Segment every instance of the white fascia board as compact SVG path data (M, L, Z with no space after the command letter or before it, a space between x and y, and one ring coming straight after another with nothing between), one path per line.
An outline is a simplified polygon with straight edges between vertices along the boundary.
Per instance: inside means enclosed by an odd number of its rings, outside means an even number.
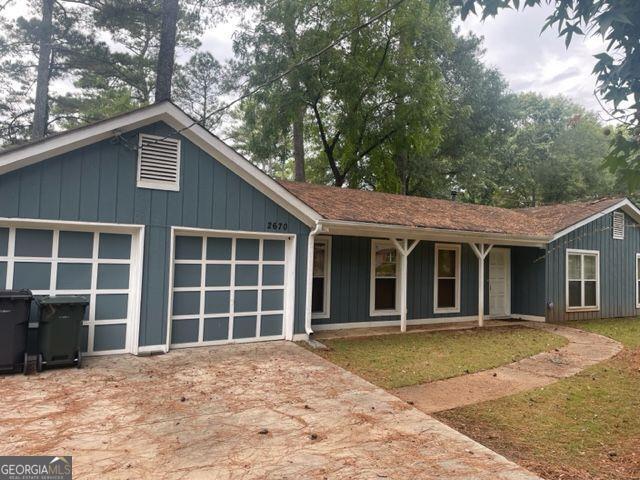
M309 226L315 225L321 216L274 180L215 136L199 125L173 104L166 102L138 110L94 125L60 134L31 145L4 153L0 152L0 175L85 146L134 130L159 121L163 121L186 137L259 191Z
M405 238L421 240L432 240L441 242L460 243L467 243L471 242L513 246L525 246L545 248L551 237L532 237L493 233L478 232L404 226L359 222L331 220L333 221L323 220L321 222L323 229L334 235L344 235L363 236L375 238Z
M638 223L640 223L640 210L628 199L626 198L612 206L558 232L552 237L551 241L558 239L577 229L582 227L610 213L619 209L623 210L627 214Z
M161 120L164 112L163 105L158 105L129 113L110 120L104 121L94 125L60 134L37 143L3 153L0 151L0 175L41 161L112 137L116 134L133 130Z

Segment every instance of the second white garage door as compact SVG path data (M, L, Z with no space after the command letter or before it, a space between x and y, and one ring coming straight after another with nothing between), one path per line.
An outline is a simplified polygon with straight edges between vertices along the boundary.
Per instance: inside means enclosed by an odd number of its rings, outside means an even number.
M193 346L280 339L285 338L285 330L289 287L287 265L292 266L288 260L291 238L277 235L257 236L249 235L229 236L216 232L189 232L177 232L174 237L171 326L171 344L172 348Z

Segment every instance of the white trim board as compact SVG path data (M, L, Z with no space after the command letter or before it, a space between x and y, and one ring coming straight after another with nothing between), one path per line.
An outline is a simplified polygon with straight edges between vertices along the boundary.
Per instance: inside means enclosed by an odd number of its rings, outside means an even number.
M169 102L163 102L155 105L130 112L95 124L56 135L38 142L13 149L0 153L0 175L77 149L161 121L179 131L184 136L266 196L309 226L321 219L320 215L274 180L226 144L202 127L176 106Z
M579 228L592 222L597 219L607 215L612 212L621 209L631 217L638 223L640 223L640 211L629 199L625 198L616 204L577 223L558 232L552 237L551 241L558 239Z

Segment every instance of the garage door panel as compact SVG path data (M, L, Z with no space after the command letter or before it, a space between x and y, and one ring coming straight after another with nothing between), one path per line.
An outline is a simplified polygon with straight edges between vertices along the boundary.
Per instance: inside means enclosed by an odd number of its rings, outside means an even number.
M125 290L129 288L130 268L128 264L101 264L98 266L97 287L100 290L107 290L111 289L118 290Z
M9 229L7 228L0 228L0 256L6 256L8 253L8 249Z
M281 240L268 240L264 240L263 253L263 257L265 261L285 261L285 241Z
M232 241L230 238L209 237L207 240L207 260L230 260L232 251Z
M255 264L250 265L237 265L235 272L235 286L256 286L258 283L259 266Z
M94 234L90 232L61 231L59 235L58 246L58 257L63 258L82 258L91 259L93 255Z
M51 264L42 262L15 262L14 267L13 284L12 288L17 289L44 290L48 290L50 287Z
M96 296L95 307L95 320L103 320L126 319L127 317L128 303L128 295L124 294L102 294Z
M7 264L7 263L8 262L0 262L0 285L6 285Z
M284 305L283 294L283 290L262 290L262 311L273 311L282 310Z
M233 339L244 339L253 338L257 337L257 316L237 316L234 318L233 329Z
M181 264L174 265L174 287L194 287L199 288L201 281L201 265Z
M284 285L284 265L263 265L262 286L273 286Z
M200 260L202 257L202 240L200 237L190 236L183 236L179 237L176 237L175 244L175 260Z
M226 286L230 285L231 275L231 265L227 264L210 264L206 266L206 273L205 286L210 287L217 287Z
M121 350L125 348L126 344L126 324L108 324L106 325L96 325L94 332L94 351L104 351Z
M185 343L193 343L198 341L199 321L198 319L182 319L172 321L172 342L176 344Z
M283 333L282 329L283 327L283 314L277 314L275 315L262 315L261 319L261 323L260 336L281 336Z
M87 264L63 263L58 265L57 274L56 288L60 290L91 290L91 282L92 264Z
M15 250L14 255L24 257L51 257L53 244L53 232L49 230L23 229L17 228L15 235Z
M204 318L204 326L203 341L219 341L228 339L229 319L228 317L221 317L217 318Z
M101 259L130 259L131 253L131 235L108 233L101 233L99 243L99 253L98 257Z
M229 313L230 309L230 291L220 290L222 291L209 291L205 292L205 297L204 314L216 314ZM199 294L197 298L201 298Z
M173 296L173 315L179 316L182 315L195 315L199 314L200 304L200 292L175 292Z
M256 239L239 238L236 242L236 254L235 258L239 261L244 261L259 260L259 246L260 242Z
M237 290L235 293L234 312L256 312L258 309L258 290Z
M224 237L203 233L201 237L191 233L187 235L177 235L174 240L173 306L172 345L184 344L219 343L279 338L284 337L285 246L287 241L252 237ZM196 279L199 266L206 269L200 279ZM188 320L188 324L180 323Z

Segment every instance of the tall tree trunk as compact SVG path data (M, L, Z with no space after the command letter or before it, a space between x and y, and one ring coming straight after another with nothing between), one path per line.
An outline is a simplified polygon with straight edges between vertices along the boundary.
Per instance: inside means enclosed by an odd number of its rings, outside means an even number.
M171 99L171 84L173 73L175 57L176 38L177 22L179 6L179 0L163 0L162 11L162 20L160 38L160 45L156 73L156 86L155 103Z
M305 162L304 139L304 116L306 107L303 105L295 109L293 120L293 150L295 166L295 181L304 182L306 181L305 172Z
M47 132L48 117L49 109L48 105L49 87L51 68L52 40L52 18L53 14L54 0L42 0L42 14L41 23L39 31L39 50L35 101L32 128L32 139L36 140L44 137Z

